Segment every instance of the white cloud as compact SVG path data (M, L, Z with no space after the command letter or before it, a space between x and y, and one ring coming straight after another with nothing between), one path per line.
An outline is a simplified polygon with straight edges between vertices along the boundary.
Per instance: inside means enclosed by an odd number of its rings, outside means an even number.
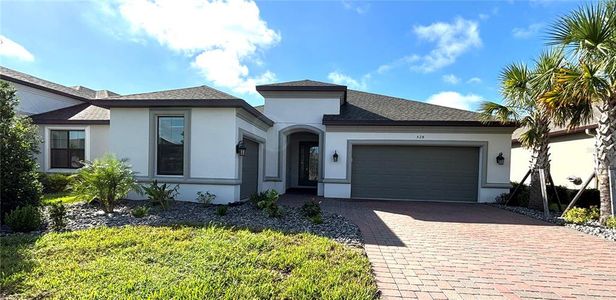
M428 103L460 109L467 110L474 110L475 106L485 100L481 96L473 94L469 94L463 95L457 92L449 91L443 91L445 92L440 92L429 97L426 101Z
M342 3L345 8L345 9L354 11L359 14L363 14L367 13L370 7L370 4L366 2L357 1L345 0L341 0Z
M443 81L450 84L454 84L454 85L459 83L460 82L460 78L453 74L446 74L448 75L443 75L442 78Z
M23 61L30 62L34 61L34 55L21 45L3 35L0 35L0 56L11 58L15 58Z
M469 79L466 82L470 84L478 84L482 83L482 82L481 78L477 77L473 77Z
M512 30L512 35L516 38L523 39L531 37L537 34L545 25L542 23L533 23L535 24L531 24L525 28L523 28L517 27Z
M261 19L259 9L254 1L231 0L226 2L197 0L187 1L159 0L150 1L144 0L131 1L123 0L115 3L102 12L108 16L118 15L128 22L131 35L153 38L169 49L193 58L192 66L198 69L205 79L217 85L239 93L255 93L255 84L273 81L276 75L268 69L259 75L251 75L249 67L250 63L258 66L263 63L258 56L266 49L278 43L281 38L279 33L269 28L266 22Z
M454 63L459 56L473 48L481 47L482 43L479 32L479 26L477 22L458 17L451 23L438 22L425 26L415 26L413 30L419 39L430 42L435 43L435 47L430 53L420 57L419 63L411 67L423 72L432 72Z
M352 89L367 90L367 82L371 76L370 74L363 75L361 79L357 80L343 73L334 71L328 74L328 79L337 84L345 85Z

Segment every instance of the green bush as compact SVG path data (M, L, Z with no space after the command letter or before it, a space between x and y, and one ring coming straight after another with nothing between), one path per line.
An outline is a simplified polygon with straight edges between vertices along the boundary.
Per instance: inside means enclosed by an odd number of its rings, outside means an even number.
M84 166L74 175L71 176L71 187L75 195L82 199L90 201L97 200L101 202L103 210L107 213L111 213L117 202L126 197L131 190L140 192L140 187L136 182L133 172L125 160L120 160L109 154L92 162L86 161Z
M605 224L606 227L612 229L616 229L616 216L611 216L606 219Z
M145 206L138 206L131 211L131 215L137 218L141 218L144 217L149 214L149 208Z
M43 223L42 215L38 207L29 205L27 205L22 207L18 207L5 215L5 219L6 223L13 231L20 232L28 232L40 229Z
M275 190L267 190L267 191L255 194L250 197L250 201L254 204L260 209L264 211L271 217L278 217L282 216L283 211L277 204L279 197L279 193Z
M322 224L323 222L322 216L323 215L320 214L316 215L309 217L309 219L312 223L317 224Z
M53 173L49 174L45 173L40 173L40 181L43 187L43 191L45 194L52 193L60 193L66 191L69 184L69 175L58 173Z
M197 199L196 197L197 202L201 203L207 206L208 205L209 205L215 200L216 196L208 191L207 191L204 193L200 191L198 192L197 193Z
M56 231L60 231L64 229L66 225L66 207L61 203L54 203L50 205L49 210L50 226L52 230Z
M228 208L228 206L226 205L219 205L216 210L216 212L219 216L223 216L227 214Z
M1 185L0 192L0 212L7 213L18 207L28 205L39 206L43 187L39 181L38 166L36 159L41 141L39 137L37 127L31 123L30 118L15 113L19 103L15 91L7 82L0 80L0 181ZM0 213L0 222L4 223L4 215Z
M514 197L509 201L508 205L513 206L529 207L528 206L530 194L529 187L526 185L522 184ZM521 184L514 182L512 182L512 186L509 193L513 193L513 191ZM506 197L505 202L509 197L510 194L507 194L507 199Z
M319 203L316 201L312 200L304 203L301 209L302 213L307 217L312 217L321 214L321 209Z
M160 205L163 209L167 209L169 206L171 201L174 201L178 194L179 184L172 187L166 183L160 184L155 179L151 184L142 187L144 192L148 197L149 200L155 204Z
M584 224L593 220L598 220L600 215L599 209L596 207L586 208L574 207L568 211L562 216L564 220L570 223L579 224Z

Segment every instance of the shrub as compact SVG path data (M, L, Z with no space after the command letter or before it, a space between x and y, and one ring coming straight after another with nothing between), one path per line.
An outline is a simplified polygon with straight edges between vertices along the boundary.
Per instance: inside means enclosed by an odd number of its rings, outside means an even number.
M55 231L60 231L64 229L66 225L66 207L61 203L55 203L50 205L49 209L50 227Z
M584 208L574 207L568 211L562 216L564 220L571 223L580 224L584 224L589 222L593 220L598 220L600 215L598 207Z
M323 222L322 215L320 214L316 215L315 215L311 217L309 217L309 219L312 223L317 224L322 224Z
M216 212L219 216L223 216L227 214L228 208L228 206L226 205L219 205L216 210Z
M260 209L264 211L271 217L278 217L282 215L282 210L277 204L279 197L279 193L275 190L267 190L267 191L251 195L250 201L254 204Z
M509 201L508 205L511 206L515 206L528 207L529 199L530 195L529 186L525 185L522 184L519 189L515 196ZM521 184L514 182L512 182L512 186L509 193L513 193L513 191ZM509 195L508 193L508 197L503 201L505 201L508 199Z
M606 219L605 224L606 227L612 229L616 229L616 216L611 216Z
M43 223L42 215L38 207L29 205L27 205L22 207L18 207L12 211L6 214L5 219L6 223L13 231L20 232L28 232L40 229Z
M197 191L197 196L196 200L200 203L201 203L207 206L208 205L209 205L215 200L216 196L217 195L212 194L208 191L207 191L204 193L200 191L198 193Z
M302 213L307 217L311 217L322 214L321 213L321 209L319 204L317 201L311 200L313 201L309 201L305 202L301 209Z
M143 191L154 204L160 205L163 209L167 209L169 206L171 201L175 200L175 197L178 195L179 185L172 187L166 183L160 184L155 179L151 184L143 187Z
M37 128L28 117L19 115L15 112L19 103L15 90L7 82L0 80L0 181L1 185L0 192L0 211L6 213L15 209L19 206L31 205L35 206L39 205L42 192L42 186L39 181L38 166L35 155L39 153L40 140ZM3 219L4 215L0 214L0 222L5 222Z
M112 155L105 155L105 156L92 162L85 162L84 166L74 175L71 176L72 182L71 187L75 195L83 199L90 201L97 200L101 202L103 210L107 213L111 213L117 201L127 196L131 190L140 192L140 187L136 182L134 175L130 167L125 160L119 160Z
M131 215L137 218L141 218L144 217L149 214L149 208L145 206L138 206L131 211Z
M69 184L69 175L57 173L48 174L46 173L40 173L40 180L42 184L43 188L43 192L47 194L50 193L60 193L66 191Z

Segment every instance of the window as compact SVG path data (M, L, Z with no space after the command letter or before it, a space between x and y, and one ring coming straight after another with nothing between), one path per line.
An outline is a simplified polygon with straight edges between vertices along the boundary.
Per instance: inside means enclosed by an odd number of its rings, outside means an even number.
M50 168L66 168L73 169L80 168L82 165L81 161L85 160L85 130L50 130Z
M157 166L156 170L158 175L183 175L184 165L184 116L157 116Z

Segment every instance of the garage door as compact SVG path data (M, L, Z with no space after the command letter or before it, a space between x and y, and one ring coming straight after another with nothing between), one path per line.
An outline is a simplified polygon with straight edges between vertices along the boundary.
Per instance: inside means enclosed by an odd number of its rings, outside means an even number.
M242 159L242 180L240 188L240 195L241 199L245 199L249 198L252 194L257 192L258 186L258 176L259 154L259 144L248 139L244 139L243 142L246 147L246 151L245 155Z
M386 199L435 200L444 201L466 201L473 202L477 201L479 154L479 149L474 147L409 146L355 145L352 149L351 197L355 198Z

